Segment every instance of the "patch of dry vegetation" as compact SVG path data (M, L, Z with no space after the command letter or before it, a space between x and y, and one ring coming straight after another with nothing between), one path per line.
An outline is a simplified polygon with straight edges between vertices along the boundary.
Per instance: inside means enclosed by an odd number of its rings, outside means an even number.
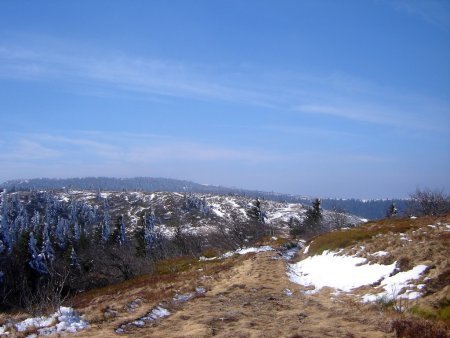
M175 259L169 259L159 262L153 275L144 275L112 285L87 291L76 296L71 300L74 307L81 313L85 313L85 319L89 321L95 332L102 336L105 332L109 332L122 323L145 314L150 309L159 303L173 298L178 293L185 293L195 291L196 286L200 285L208 289L208 283L212 283L222 273L237 265L243 258L238 256L226 260L202 261L187 257L182 257ZM138 302L136 308L129 305Z
M397 262L397 272L407 271L420 264L428 265L428 269L421 279L411 283L420 285L420 292L424 295L416 300L397 299L387 302L381 301L375 305L388 316L395 316L400 311L409 314L397 319L392 323L398 337L447 337L450 324L450 215L420 217L415 219L405 218L384 219L380 221L368 223L356 228L326 233L311 239L308 255L320 254L325 250L336 250L343 249L342 254L354 255L367 258L371 263L390 264ZM356 292L361 295L367 293L368 287ZM384 255L373 255L380 251L384 251Z
M392 323L393 330L395 331L397 337L402 338L446 338L450 337L448 330L449 329L442 324L433 322L423 319L411 318L404 318L395 319Z
M371 222L365 224L354 228L329 232L317 236L311 239L310 246L308 253L311 255L320 254L326 250L335 250L351 246L356 244L360 244L364 241L369 240L378 235L404 233L410 230L420 228L430 224L450 222L450 215L435 217L423 217L414 219L408 218L394 218Z

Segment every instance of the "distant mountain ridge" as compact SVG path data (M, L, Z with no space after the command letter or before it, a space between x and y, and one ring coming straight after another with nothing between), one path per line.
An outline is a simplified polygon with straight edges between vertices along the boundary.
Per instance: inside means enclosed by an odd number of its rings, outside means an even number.
M25 180L11 180L0 184L0 188L10 191L39 190L58 190L63 189L86 190L115 191L135 191L152 192L156 191L173 192L184 192L205 193L223 195L229 194L234 195L239 195L276 201L281 201L295 203L301 203L307 205L311 203L312 198L303 196L280 193L218 186L201 184L186 180L166 178L143 177L127 178L99 177L87 177L83 178L37 178ZM379 219L385 217L387 210L393 201L396 205L400 215L406 210L407 204L406 200L397 199L375 200L345 199L324 198L321 205L326 209L340 208L345 211L358 216L369 219Z

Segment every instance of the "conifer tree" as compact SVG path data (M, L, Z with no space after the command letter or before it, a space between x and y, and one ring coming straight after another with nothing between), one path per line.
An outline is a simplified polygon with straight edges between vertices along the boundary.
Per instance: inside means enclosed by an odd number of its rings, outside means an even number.
M317 198L313 202L311 207L309 207L305 214L305 218L303 222L303 227L302 231L309 235L313 234L318 233L322 231L323 225L323 218L321 206L321 200Z
M392 202L387 211L387 218L391 218L396 216L397 214L397 208L394 202Z
M32 232L31 231L29 238L29 245L28 245L31 258L29 262L29 266L40 274L48 274L48 270L47 266L45 262L45 257L43 253L39 254L37 250L36 241Z
M73 237L72 237L75 242L78 242L80 240L81 236L81 228L79 223L76 219L73 225Z
M103 220L101 226L101 240L104 245L108 240L110 236L111 232L110 223L109 206L106 199L105 200L104 205L103 216Z
M67 220L61 217L58 217L58 221L56 229L56 235L57 243L60 249L64 250L65 246L68 223Z
M111 239L115 244L119 244L119 246L125 245L126 241L126 234L125 229L126 229L124 217L122 214L121 217L117 220L115 229L114 231Z
M78 258L76 254L75 250L72 245L71 249L70 260L70 267L73 269L77 270L81 270L81 267L79 263Z
M1 239L6 250L10 254L12 250L12 243L10 231L9 218L9 204L7 203L6 196L3 200L2 207L2 218L0 224L0 241Z
M45 223L43 228L42 239L42 252L41 252L46 261L51 261L55 258L55 253L53 248L51 242L49 234L49 227L47 223Z
M157 236L155 230L156 219L155 215L153 211L151 211L150 215L146 215L145 219L144 236L146 248L146 253L150 253L155 249L157 240Z

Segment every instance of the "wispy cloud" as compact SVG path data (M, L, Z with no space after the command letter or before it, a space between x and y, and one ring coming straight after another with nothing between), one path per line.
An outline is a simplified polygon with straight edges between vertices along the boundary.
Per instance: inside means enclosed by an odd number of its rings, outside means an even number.
M18 147L12 148L0 145L1 154L0 158L12 161L17 160L26 160L30 161L57 157L61 160L85 161L88 157L92 162L113 161L133 164L142 164L177 161L182 160L196 162L220 161L255 162L265 163L275 161L286 160L285 156L267 151L242 147L238 148L194 142L182 139L161 142L160 138L149 135L125 133L126 134L115 133L113 138L110 134L98 132L88 132L92 136L80 138L74 135L65 136L50 134L30 134L26 135L16 134L10 134L8 144L14 144L18 141ZM127 141L118 143L117 138Z
M26 139L18 139L12 144L9 142L0 142L0 159L7 161L28 161L43 160L58 157L63 154L59 151L46 146L34 140Z
M27 81L45 81L61 84L61 90L71 90L81 94L120 97L131 99L146 99L170 102L171 98L185 98L208 101L224 101L268 108L277 113L289 112L293 110L303 114L331 116L350 122L362 122L418 130L449 131L450 104L447 99L437 99L382 86L339 72L323 76L256 69L227 69L222 67L153 58L133 56L110 52L101 52L79 46L68 47L62 42L44 42L40 45L24 42L0 42L0 77L19 79Z
M189 64L172 60L165 60L153 58L144 58L127 56L119 54L99 55L80 52L70 53L62 46L57 44L41 48L31 49L15 45L0 46L0 76L35 81L59 81L71 84L89 83L98 95L108 95L108 87L124 91L159 96L183 97L204 100L217 100L232 101L260 105L269 105L268 98L258 91L227 83L226 79L219 79L222 75L213 71L208 66L197 64Z

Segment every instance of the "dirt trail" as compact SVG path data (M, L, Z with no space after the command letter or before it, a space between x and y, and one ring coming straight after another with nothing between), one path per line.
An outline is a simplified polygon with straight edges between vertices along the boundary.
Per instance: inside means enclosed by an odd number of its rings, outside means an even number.
M314 295L305 295L300 292L300 286L290 282L286 274L286 263L283 259L274 260L275 252L265 252L251 256L227 272L210 286L210 290L204 296L195 298L185 303L170 316L134 331L127 336L146 337L314 337L393 337L392 333L387 333L383 328L383 319L380 314L356 306L352 303L334 300L327 291ZM293 295L287 295L285 289L293 291Z

